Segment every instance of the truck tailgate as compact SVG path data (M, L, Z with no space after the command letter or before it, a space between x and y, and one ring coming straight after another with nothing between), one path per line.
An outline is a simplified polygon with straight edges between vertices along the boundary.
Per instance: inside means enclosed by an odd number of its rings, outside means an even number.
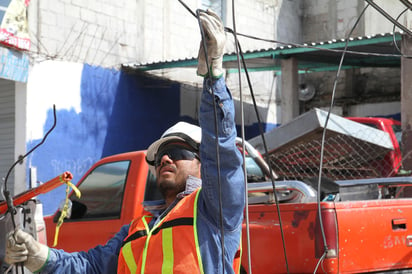
M280 204L280 209L285 240L288 263L289 273L312 273L315 269L319 259L315 257L315 230L317 214L317 203L307 203L305 204ZM287 273L279 221L278 215L275 205L259 205L249 205L250 242L252 270L256 273ZM337 273L337 258L329 258L324 260L323 269L319 269L317 273L324 273L324 269L328 273ZM243 237L243 242L242 265L247 271L247 265L246 232L244 226ZM330 205L333 210L333 204Z
M354 273L383 270L408 268L412 268L412 199L383 200L341 202L335 204L338 226L339 272L344 273Z

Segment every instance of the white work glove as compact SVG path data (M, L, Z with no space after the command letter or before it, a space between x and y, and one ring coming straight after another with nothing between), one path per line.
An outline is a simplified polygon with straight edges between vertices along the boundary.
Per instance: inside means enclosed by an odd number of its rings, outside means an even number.
M5 258L5 262L8 264L14 264L23 262L25 267L32 272L35 272L41 269L47 260L48 256L49 248L46 246L38 242L29 234L18 228L14 233L9 233L7 238L7 242Z
M200 20L205 36L205 43L207 48L208 60L207 64L206 60L205 51L203 45L203 41L201 41L198 56L198 63L197 74L204 77L208 75L208 69L206 65L209 64L211 73L213 77L217 79L223 76L223 71L222 67L223 59L223 53L225 46L226 38L223 24L221 20L217 14L210 10L205 11L207 12L200 12L199 15Z

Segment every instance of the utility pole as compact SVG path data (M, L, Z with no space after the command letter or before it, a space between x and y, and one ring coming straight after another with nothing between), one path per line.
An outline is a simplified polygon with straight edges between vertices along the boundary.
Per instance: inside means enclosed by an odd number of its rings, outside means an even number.
M401 113L402 135L402 162L404 170L412 170L412 102L412 37L407 35L403 35L402 38L401 49L402 53L401 62Z
M288 59L282 59L281 62L281 124L285 124L290 121L294 118L299 115L298 87L299 86L298 69L298 63L296 59L292 57Z

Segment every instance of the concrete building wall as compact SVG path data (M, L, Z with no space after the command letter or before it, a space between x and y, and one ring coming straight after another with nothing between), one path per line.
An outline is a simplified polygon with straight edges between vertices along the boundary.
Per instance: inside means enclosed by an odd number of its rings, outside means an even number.
M291 13L288 8L283 8L290 1L276 0L268 0L248 1L242 0L236 2L235 11L235 15L236 31L239 33L275 41L273 42L263 41L244 37L240 35L238 39L243 51L274 48L280 45L279 43L273 43L279 40L277 31L282 25L279 19L281 15L287 17ZM265 72L249 72L249 75L254 95L259 111L260 119L272 125L278 124L278 106L276 100L276 95L278 80L275 73L271 71ZM241 95L244 103L244 121L246 125L251 125L256 124L258 120L257 115L253 106L252 96L245 73L241 73L240 83L238 73L230 73L226 75L227 85L231 90L234 97L239 101ZM226 25L233 29L233 21L231 1L227 1ZM233 37L228 35L227 52L235 52ZM240 106L238 106L237 113L237 123L241 123ZM294 32L292 30L289 34Z
M394 25L374 8L370 5L365 12L365 35L377 34L378 33L392 32L394 29L393 27ZM388 0L375 0L374 2L376 4L393 18L398 20L398 22L405 26L410 30L412 26L412 15L410 11L403 13L407 7L400 2L402 1ZM400 31L396 26L395 31ZM365 0L365 5L367 4Z
M338 0L315 0L311 1L302 1L303 9L302 25L303 41L305 42L320 41L327 41L333 39L346 37L352 27L358 16L360 8L364 1L356 0L348 0L344 1ZM363 32L362 23L354 32L355 37Z
M118 67L121 63L136 62L150 62L162 60L185 58L189 56L196 56L200 39L200 34L197 20L177 1L171 1L163 0L159 1L141 0L137 1L123 0L116 1L46 0L32 1L29 7L29 24L33 46L31 51L41 57L108 67ZM236 3L237 28L238 32L273 39L276 27L275 20L278 2L266 0L249 1L243 0ZM245 50L274 46L263 42L258 42L245 38L239 38ZM222 1L225 6L223 10L227 11L225 18L227 25L232 28L231 1ZM200 0L189 0L184 2L194 11L202 6ZM229 39L228 50L233 50L233 39Z
M303 1L302 33L304 41L327 41L333 39L347 38L356 21L365 8L365 13L350 36L364 36L390 32L394 30L392 23L371 6L366 7L368 3L362 0L337 1L319 0ZM357 105L389 103L400 100L400 68L361 68L351 70L341 71L337 82L335 104L342 109L342 115L353 115L352 111ZM334 82L337 71L332 72L325 72L309 73L303 76L300 80L313 84L316 89L316 97L309 102L301 103L303 112L314 107L324 107L329 105ZM399 1L376 0L375 3L395 19L406 7ZM410 28L411 24L411 13L406 13L399 18L399 22ZM379 108L375 108L375 115L386 115L379 112ZM400 31L396 27L395 31Z
M32 44L31 53L40 57L36 60L53 59L110 67L114 67L129 60L135 60L142 48L143 39L139 39L142 35L141 23L143 20L141 6L142 1L118 0L120 1L96 0L83 1L79 0L40 0L31 2L28 9L29 19L29 26Z

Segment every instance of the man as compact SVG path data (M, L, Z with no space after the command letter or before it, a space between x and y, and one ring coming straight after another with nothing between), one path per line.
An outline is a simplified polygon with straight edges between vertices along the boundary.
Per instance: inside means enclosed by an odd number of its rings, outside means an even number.
M241 156L235 144L236 132L234 120L234 108L232 99L223 79L222 59L225 42L225 35L222 22L214 12L200 12L200 20L205 33L208 56L207 63L202 44L199 51L198 75L205 76L199 116L199 120L202 130L196 126L181 122L167 130L160 139L151 144L147 151L146 160L156 175L158 186L165 199L165 210L159 214L151 214L137 219L126 225L104 246L98 246L86 252L67 253L61 250L52 249L37 242L27 233L17 230L9 239L6 251L6 262L11 263L23 262L29 270L44 273L149 273L231 273L239 272L240 254L240 243L243 211L245 202L244 191L244 176L241 164ZM218 168L216 140L213 99L216 103L220 165ZM207 64L209 64L212 78L208 76ZM220 204L219 192L222 197Z

